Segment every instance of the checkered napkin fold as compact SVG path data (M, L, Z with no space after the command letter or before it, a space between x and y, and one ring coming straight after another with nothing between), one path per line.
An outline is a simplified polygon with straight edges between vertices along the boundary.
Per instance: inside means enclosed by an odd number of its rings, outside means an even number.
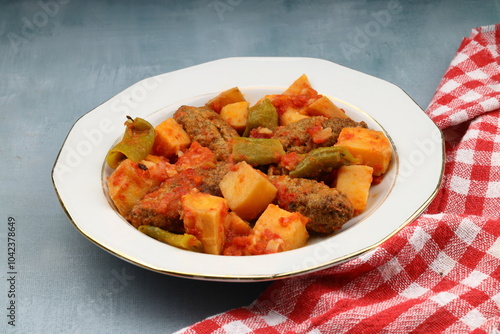
M362 256L337 266L306 275L274 282L252 305L216 315L182 330L177 333L443 333L500 333L500 55L500 24L474 29L470 37L464 39L443 78L427 110L428 114L442 130L445 138L446 158L443 183L435 199L423 214L382 245Z

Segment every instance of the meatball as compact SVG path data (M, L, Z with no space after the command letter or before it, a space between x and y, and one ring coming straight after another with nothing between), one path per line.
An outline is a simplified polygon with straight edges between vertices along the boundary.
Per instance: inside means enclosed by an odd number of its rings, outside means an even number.
M230 154L230 147L228 143L229 139L239 136L236 130L221 118L219 114L208 108L204 107L181 106L174 114L174 119L182 126L193 142L196 141L202 146L207 147L216 155L217 159L222 161L227 160Z
M318 147L333 146L336 142L343 127L367 127L366 122L357 122L349 118L328 118L321 116L315 116L313 117L309 117L279 128L275 131L274 138L279 139L286 153L294 152L300 154L306 153ZM320 142L314 141L313 134L314 133L327 128L331 129L331 135L326 139Z
M225 163L218 163L215 168L205 168L203 167L186 169L175 175L169 178L156 190L147 194L133 206L126 218L133 226L137 227L141 225L152 225L163 228L172 232L184 233L184 226L181 217L181 197L195 188L202 192L218 196L222 196L219 186L219 182L229 169L229 165Z
M346 196L336 189L314 180L299 178L292 178L288 176L270 176L271 182L275 185L278 190L275 201L277 205L286 210L292 212L298 212L309 218L306 228L311 232L324 233L330 233L338 230L349 220L353 217L354 211L353 206Z

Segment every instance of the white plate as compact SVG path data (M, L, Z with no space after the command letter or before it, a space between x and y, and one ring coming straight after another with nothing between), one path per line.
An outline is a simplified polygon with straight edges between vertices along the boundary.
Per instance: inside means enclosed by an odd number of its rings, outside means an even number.
M436 194L442 177L444 154L443 138L440 131L416 103L396 85L324 60L308 58L226 58L145 79L130 87L80 118L70 131L55 162L52 174L53 183L62 205L73 224L82 234L99 246L122 259L157 272L189 278L223 281L253 281L278 279L315 271L352 259L374 248L395 234L424 210ZM394 153L390 168L382 183L372 188L367 212L347 223L339 233L325 237L313 239L303 248L277 254L241 257L217 256L184 251L159 242L139 232L124 220L110 205L103 180L109 172L103 164L107 152L123 133L126 115L145 118L155 125L169 116L182 104L198 106L225 89L238 86L251 102L268 93L281 92L303 73L307 75L313 87L321 94L329 96L354 119L366 121L371 128L384 131L393 143Z

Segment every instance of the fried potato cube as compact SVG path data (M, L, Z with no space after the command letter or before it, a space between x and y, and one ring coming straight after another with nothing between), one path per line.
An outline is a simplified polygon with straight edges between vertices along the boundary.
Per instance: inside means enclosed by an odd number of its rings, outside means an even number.
M230 209L244 220L251 220L257 218L259 214L263 212L266 208L275 198L277 191L276 187L269 181L266 175L252 167L244 161L235 165L234 169L229 171L222 179L219 184L223 196L227 201Z
M310 117L310 116L302 114L295 110L290 108L286 111L283 114L279 115L279 125L281 126L285 126L298 121L302 119Z
M329 98L325 96L321 96L305 108L304 112L308 115L313 116L322 116L330 118L336 117L341 118L349 118L345 113L332 102Z
M135 203L141 199L149 190L153 186L153 181L148 177L149 173L139 168L137 163L135 163L128 159L126 159L117 167L107 180L110 197L121 215L126 215Z
M229 124L241 135L244 132L247 125L249 104L247 101L240 101L242 102L237 102L226 105L222 108L220 112L221 118L225 120Z
M308 95L313 96L317 95L317 93L312 87L307 76L303 74L290 85L283 93L283 95Z
M354 215L357 215L363 212L366 208L367 202L372 181L373 168L365 165L351 165L339 167L336 182L336 188L341 192L346 195L352 204L354 209Z
M225 221L226 240L232 236L241 236L248 235L252 232L252 228L249 223L245 221L234 212L229 212Z
M174 156L179 152L184 150L190 145L191 141L189 135L185 132L183 128L180 124L176 122L174 118L168 118L161 123L157 126L155 128L156 135L152 151L155 153L153 154L161 155L165 157L170 158Z
M186 233L194 235L203 245L204 252L210 254L221 255L225 239L225 223L229 209L224 198L203 193L194 190L181 197L181 202L183 214L183 220Z
M147 158L139 163L134 162L128 159L123 160L113 172L107 180L109 195L120 214L124 216L130 211L133 205L141 199L152 189L158 186L167 178L176 174L175 166L169 164L167 159L163 157L158 157L150 155Z
M391 144L387 137L380 131L373 130L359 127L345 127L340 133L337 141L336 146L342 146L348 149L352 155L360 160L359 164L373 167L373 175L378 176L384 174L387 170L391 159L392 151Z
M220 113L223 107L229 104L239 102L246 101L244 96L241 92L238 87L234 87L229 89L222 92L218 95L206 103L206 107L211 109L218 113Z
M271 246L268 242L268 248L279 247L275 250L279 252L295 249L304 246L308 239L309 235L307 231L306 226L308 219L298 212L289 212L280 208L276 205L270 203L257 221L253 229L257 238L268 235L269 232L278 236L283 242L278 240L271 243Z
M282 95L280 94L269 94L267 95L266 95L258 100L255 104L258 104L262 102L263 100L268 99L272 102L272 101Z

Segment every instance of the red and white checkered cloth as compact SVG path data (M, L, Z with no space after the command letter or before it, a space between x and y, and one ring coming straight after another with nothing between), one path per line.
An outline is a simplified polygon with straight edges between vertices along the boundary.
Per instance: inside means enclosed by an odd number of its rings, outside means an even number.
M427 112L445 134L447 154L443 184L436 198L421 216L379 247L363 256L337 266L307 275L276 281L251 305L213 316L178 332L183 333L364 333L500 333L500 56L500 24L474 29L470 37L465 38L437 90Z

